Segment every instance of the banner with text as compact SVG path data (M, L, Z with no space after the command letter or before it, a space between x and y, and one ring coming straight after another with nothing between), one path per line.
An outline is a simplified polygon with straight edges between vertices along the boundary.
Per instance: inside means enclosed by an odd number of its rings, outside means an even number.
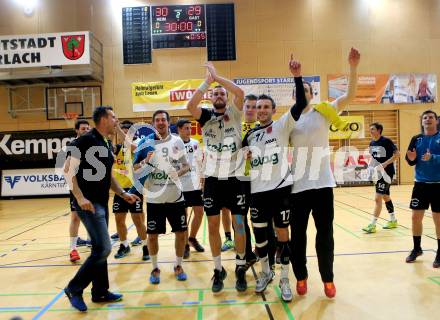
M434 74L398 74L358 75L358 84L355 98L351 104L406 104L429 103L433 103L437 101L437 76ZM337 74L339 75L329 75L328 78L329 101L333 101L347 92L348 86L348 75Z
M37 169L29 169L7 170L2 170L1 189L1 196L29 196L52 195L60 195L69 193L68 186L63 175L56 172L55 168L41 168Z
M0 69L33 67L80 64L90 64L90 37L88 31L80 31L76 32L54 33L45 34L0 36Z
M360 139L365 138L364 121L364 116L340 116L341 119L347 121L349 124L347 130L343 131L338 130L335 126L331 125L329 129L329 139Z
M274 100L277 106L291 106L294 102L293 97L292 99L294 84L294 77L275 77L273 78L237 78L232 81L244 90L245 94L253 94L257 95L264 94L270 95ZM302 80L309 82L312 86L314 95L311 103L315 104L320 102L320 76L304 76Z
M195 91L204 80L202 79L191 79L187 80L163 81L143 83L143 82L132 83L132 95L133 111L135 112L154 111L159 109L168 110L172 110L185 109L187 103L190 99ZM211 90L208 90L201 103L202 106L210 106L210 100ZM217 84L215 83L210 87L213 87Z

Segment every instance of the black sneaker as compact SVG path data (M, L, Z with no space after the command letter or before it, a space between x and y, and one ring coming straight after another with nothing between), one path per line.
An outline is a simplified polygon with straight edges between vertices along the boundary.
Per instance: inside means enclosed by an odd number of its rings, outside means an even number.
M440 268L440 250L437 250L436 258L435 259L433 263L433 268Z
M190 245L198 252L203 252L206 250L201 245L196 238L189 238L188 241L189 245Z
M142 260L145 261L149 261L150 259L149 251L147 246L143 246L142 249L143 253L142 256Z
M114 293L113 293L109 291L108 292L101 296L93 296L92 294L92 302L97 303L110 303L117 302L122 300L123 296L122 294Z
M247 290L246 271L246 267L244 266L236 266L235 275L236 273L236 285L235 287L238 292L243 292Z
M213 280L212 288L212 292L216 293L220 292L223 288L224 287L223 280L226 278L227 274L226 270L222 267L222 270L220 271L216 269L214 269L214 274L211 280Z
M78 237L77 241L77 245L76 243L77 247L79 247L86 246L87 244L87 240L82 239L79 237Z
M119 234L117 233L113 233L115 234L111 235L111 239L114 240L118 240L119 238Z
M130 246L125 247L123 244L120 244L120 246L117 252L114 257L115 259L119 259L124 257L127 256L130 251Z
M422 255L423 253L422 249L413 249L407 257L406 260L407 263L411 263L415 261L417 258L417 257Z
M183 257L183 259L188 259L190 256L190 248L188 244L186 244L185 247Z

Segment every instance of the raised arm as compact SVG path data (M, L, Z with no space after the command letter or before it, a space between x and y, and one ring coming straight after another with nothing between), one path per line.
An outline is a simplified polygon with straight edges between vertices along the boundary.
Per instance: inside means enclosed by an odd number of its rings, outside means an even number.
M290 111L293 118L297 121L300 117L303 111L307 106L307 102L304 89L301 72L301 66L300 62L293 59L293 53L289 62L289 68L291 72L294 77L295 85L295 104L291 107Z
M210 86L214 81L214 80L211 74L207 70L205 80L193 94L191 98L188 102L186 106L187 109L192 115L196 120L199 120L202 114L202 109L199 105L199 104L203 98L204 95L208 90Z
M214 66L211 62L205 63L208 70L214 80L215 81L224 87L227 91L232 93L234 96L234 105L241 111L243 110L244 98L244 91L234 83L231 81L218 75Z
M358 50L354 48L351 48L348 58L348 60L350 67L349 80L348 89L346 93L338 98L337 98L335 103L338 111L342 111L354 98L356 93L357 81L358 76L357 75L357 67L360 61L360 54Z

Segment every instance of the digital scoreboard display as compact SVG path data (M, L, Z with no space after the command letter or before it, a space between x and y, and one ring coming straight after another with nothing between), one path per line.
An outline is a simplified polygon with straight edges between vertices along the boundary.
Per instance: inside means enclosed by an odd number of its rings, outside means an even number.
M206 32L205 9L205 5L174 5L172 6L155 6L151 7L151 30L154 49L169 48L202 47L206 47Z

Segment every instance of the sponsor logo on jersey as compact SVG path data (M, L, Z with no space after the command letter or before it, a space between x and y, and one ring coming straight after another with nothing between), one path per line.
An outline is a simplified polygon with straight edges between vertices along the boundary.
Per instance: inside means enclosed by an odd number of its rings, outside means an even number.
M278 163L279 161L278 153L275 153L270 156L265 156L261 157L259 156L251 160L251 167L254 168L267 163L271 163L274 165Z
M209 151L213 151L220 152L230 151L234 152L237 151L237 147L235 142L231 144L225 144L221 143L217 144L207 144L207 147Z

